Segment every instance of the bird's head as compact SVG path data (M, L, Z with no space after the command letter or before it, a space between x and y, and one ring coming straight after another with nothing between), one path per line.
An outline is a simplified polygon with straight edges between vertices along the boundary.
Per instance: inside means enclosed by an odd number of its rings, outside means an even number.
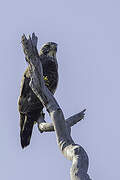
M40 55L43 55L41 54L48 56L56 58L57 46L57 44L53 42L49 42L45 44L44 44L40 50Z

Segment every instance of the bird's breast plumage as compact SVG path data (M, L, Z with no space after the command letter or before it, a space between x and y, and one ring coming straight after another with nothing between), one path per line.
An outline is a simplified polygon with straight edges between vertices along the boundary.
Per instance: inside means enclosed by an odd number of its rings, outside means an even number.
M46 85L51 92L54 93L55 89L56 90L58 82L58 72L56 64L55 65L54 61L49 61L49 60L44 64L43 65L43 73L44 77L47 77L48 79L48 83Z
M30 79L30 68L28 65L28 67L24 74L21 84L21 92L18 103L19 107L19 111L23 113L27 113L32 111L36 109L40 109L40 111L43 107L40 101L37 97L33 92L29 85ZM41 62L42 62L43 70L43 74L45 82L45 84L52 93L54 94L55 91L57 87L58 81L58 70L55 62L53 61L48 57L49 58L43 58Z

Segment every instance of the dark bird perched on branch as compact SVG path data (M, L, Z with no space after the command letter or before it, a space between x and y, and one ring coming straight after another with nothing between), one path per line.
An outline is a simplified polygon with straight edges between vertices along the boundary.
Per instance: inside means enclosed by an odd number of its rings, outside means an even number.
M20 96L18 101L18 105L20 114L20 134L21 144L22 148L23 148L30 144L30 141L32 133L33 126L36 121L37 123L37 121L43 112L43 105L33 92L29 85L30 79L30 66L28 66L23 76L21 83L21 89ZM49 42L44 45L43 46L40 51L40 57L43 68L43 72L45 84L52 93L54 94L57 87L58 79L58 66L56 56L57 48L57 44L53 42Z

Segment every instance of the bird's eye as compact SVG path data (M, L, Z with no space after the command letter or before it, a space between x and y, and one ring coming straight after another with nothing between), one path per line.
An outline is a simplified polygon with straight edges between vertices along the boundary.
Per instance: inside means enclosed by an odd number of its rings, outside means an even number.
M48 45L46 45L45 48L48 49L51 47Z

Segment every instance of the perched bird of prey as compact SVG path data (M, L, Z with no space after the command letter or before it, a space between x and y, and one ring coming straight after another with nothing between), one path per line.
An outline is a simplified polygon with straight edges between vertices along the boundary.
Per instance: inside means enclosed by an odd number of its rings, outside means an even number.
M28 66L23 76L21 83L21 90L18 102L18 107L20 114L20 134L21 144L22 148L23 148L30 144L30 141L32 133L33 126L36 121L37 123L37 121L41 115L43 109L43 105L42 104L35 94L33 92L29 85L30 79L30 66ZM57 87L58 79L58 66L56 56L57 48L57 44L53 42L49 42L42 46L42 47L40 51L40 57L43 69L43 73L45 84L52 93L54 94Z

